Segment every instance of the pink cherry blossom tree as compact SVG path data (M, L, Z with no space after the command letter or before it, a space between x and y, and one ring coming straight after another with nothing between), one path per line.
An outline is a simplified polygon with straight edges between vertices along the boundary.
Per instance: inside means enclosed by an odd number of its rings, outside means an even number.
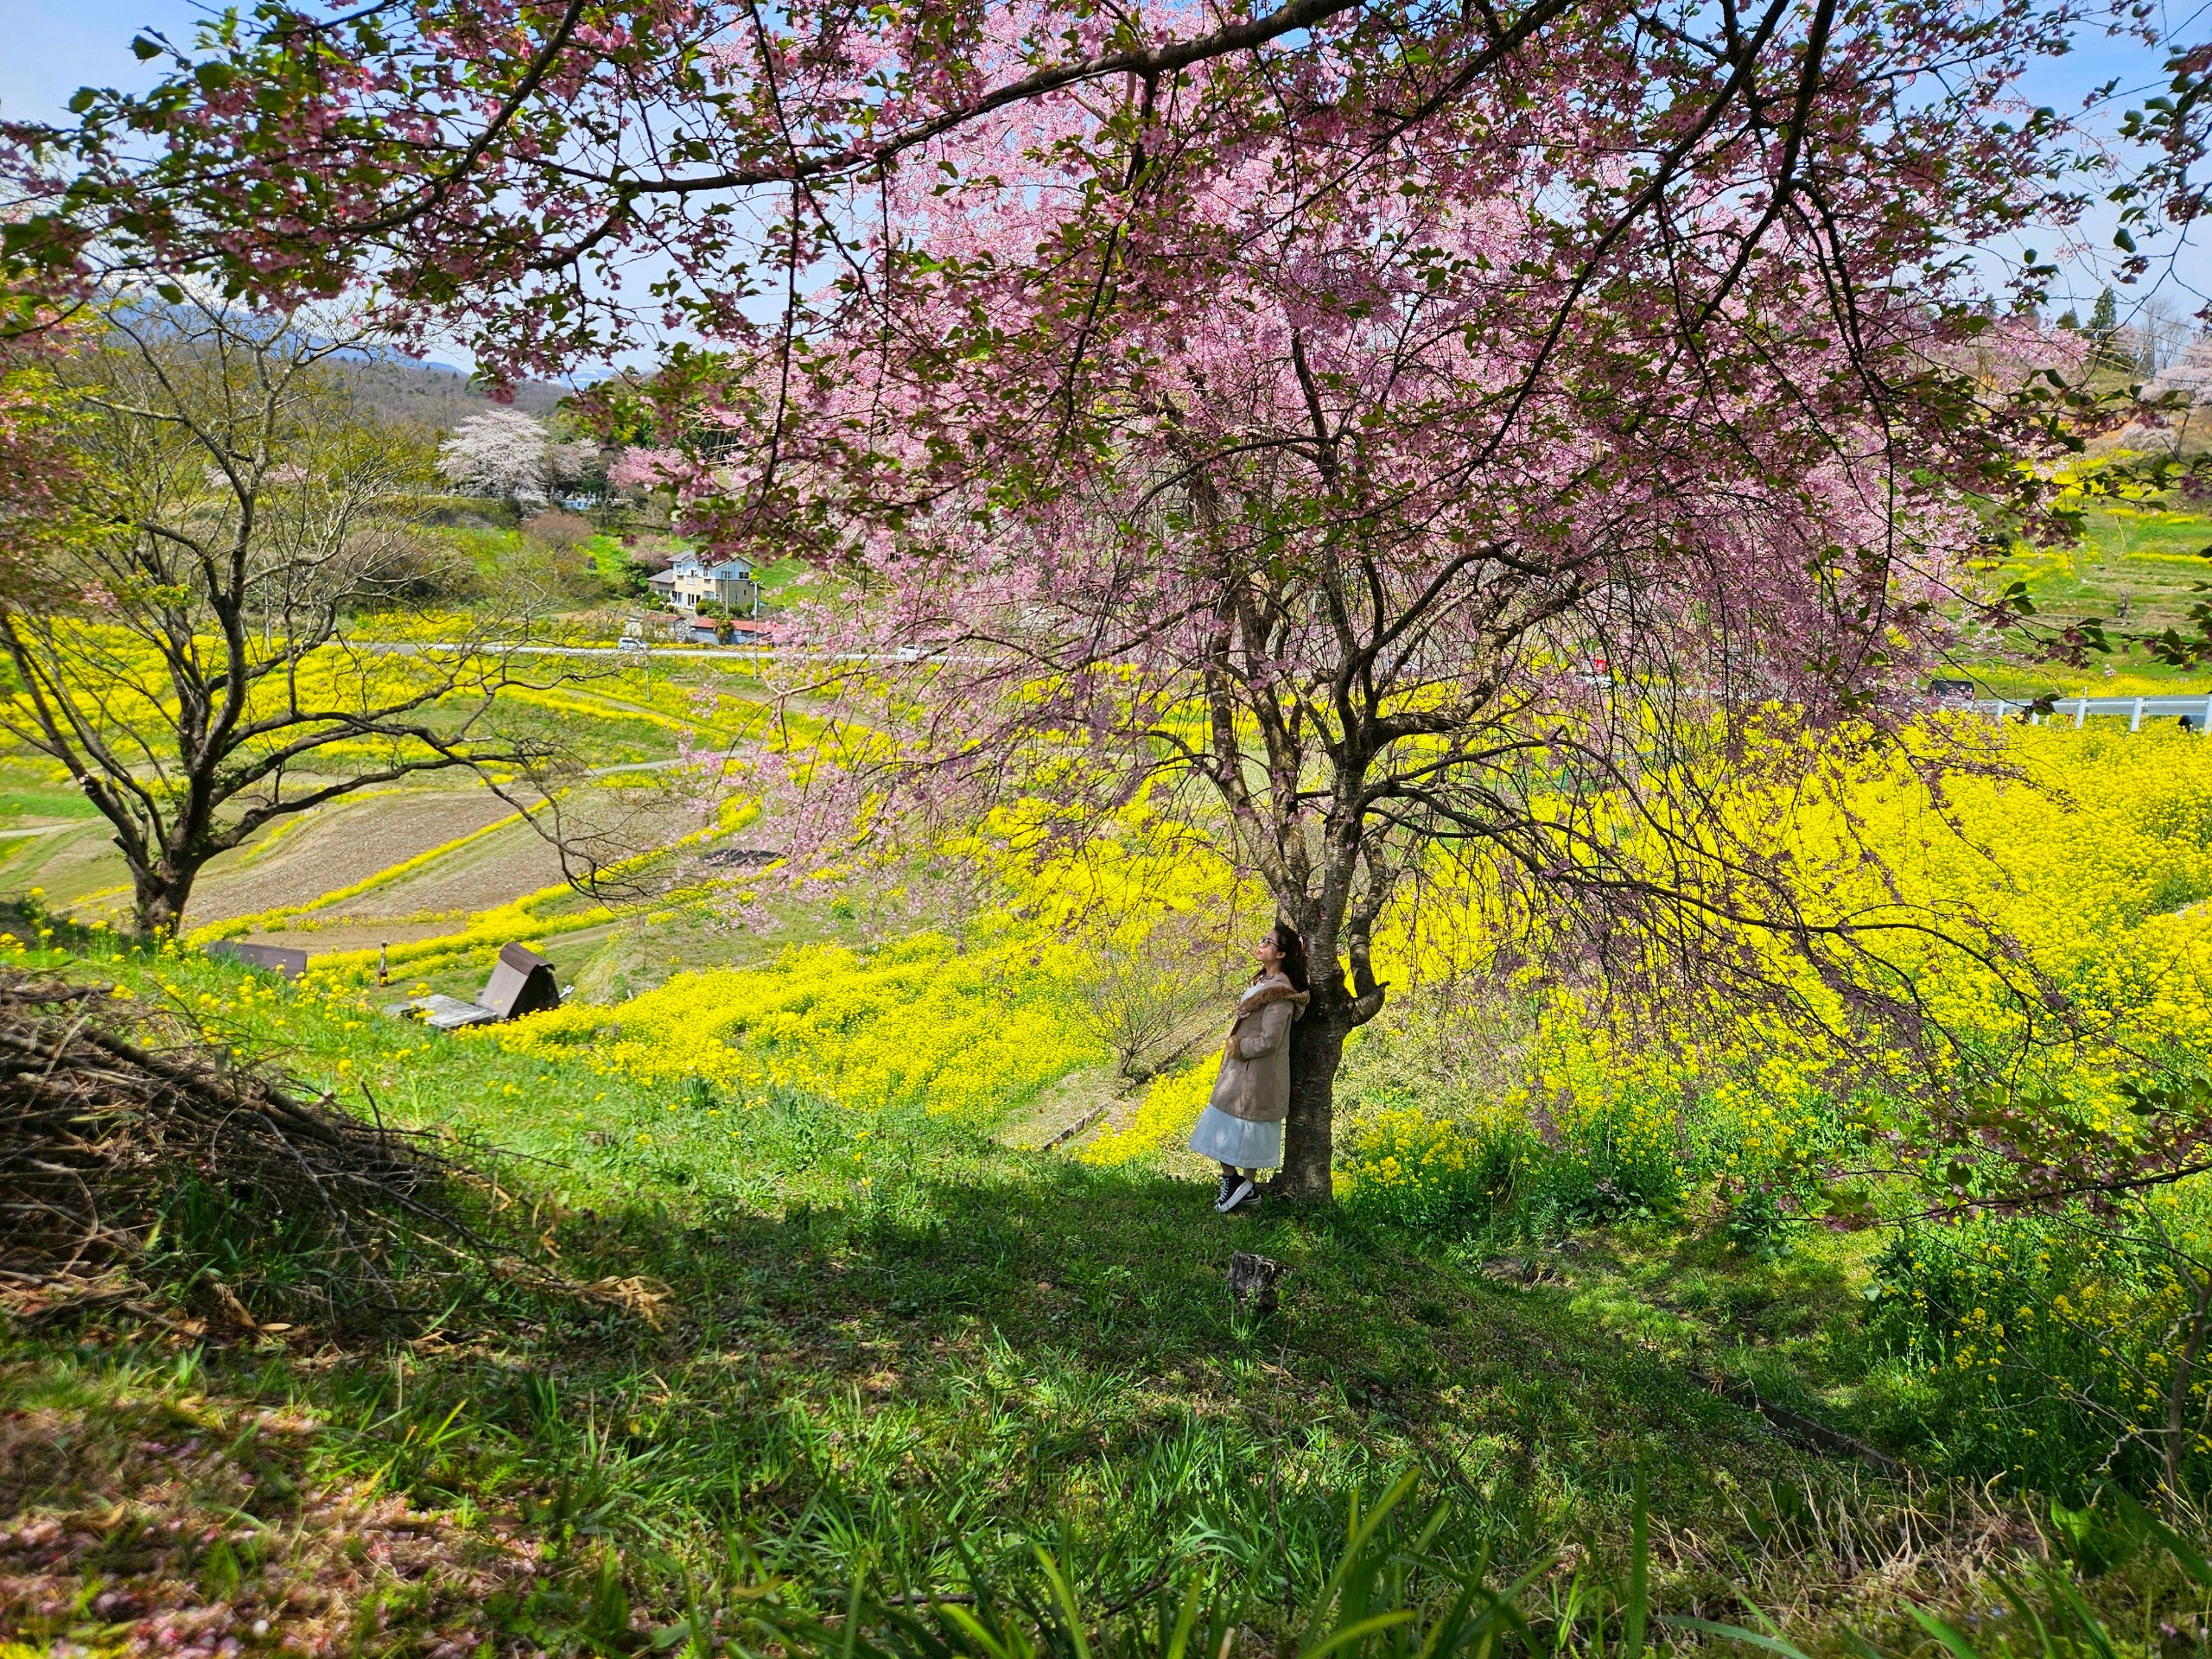
M1680 0L1529 0L1505 6L1449 0L1148 0L1101 8L1083 0L955 0L889 7L872 0L796 0L766 10L731 0L429 0L356 7L260 0L179 38L143 32L133 47L162 73L144 92L83 88L67 124L0 123L0 173L21 181L24 207L8 238L11 255L72 264L90 251L109 271L215 273L230 293L334 295L372 276L393 327L424 337L457 328L493 372L552 372L622 353L650 328L713 342L753 342L810 320L821 263L840 260L887 177L944 163L948 143L976 149L996 117L1039 100L1079 100L1092 119L1063 161L1099 188L1091 207L1111 213L1140 142L1148 175L1215 170L1289 120L1332 146L1332 173L1387 175L1397 141L1515 85L1599 103L1643 93L1660 172L1622 190L1614 206L1633 224L1676 178L1672 148L1762 133L1787 174L1806 153L1794 54L1809 46L1815 68L1842 62L1828 42L1924 35L1943 51L1964 46L1969 96L2005 85L1982 73L2004 51L2057 48L2076 30L2135 17L2115 1L2040 0L2006 10L1981 0L1939 24L1895 4L1859 10L1812 0L1715 10ZM2004 112L2021 140L2047 140L2051 119L2021 108ZM1928 57L1914 75L1942 74L1948 60Z
M1986 296L1952 255L2037 213L2063 213L2045 147L1999 115L2008 79L2043 38L2020 14L1898 15L1777 8L1713 60L1640 41L1604 59L1533 56L1421 120L1348 130L1340 88L1287 76L1276 114L1194 166L1191 137L1137 105L1058 95L974 122L889 170L811 333L671 378L702 442L686 486L694 527L726 544L804 537L849 579L811 620L814 642L868 665L807 687L846 696L855 740L841 766L808 766L819 825L893 825L892 803L960 812L1014 792L1056 798L1076 825L1147 787L1198 791L1308 947L1315 998L1296 1030L1283 1191L1329 1192L1334 1082L1345 1036L1382 1006L1374 938L1408 883L1455 867L1507 933L1588 971L1698 976L1762 994L1760 936L1784 938L1865 996L1883 994L1879 940L1925 918L1861 927L1821 913L1777 841L1727 812L1723 780L1787 777L1837 744L1882 744L1916 712L1917 682L1948 645L1964 559L1987 534L2034 517L2034 480L2017 462L2050 442L2046 393L1975 369ZM1652 98L1655 59L1674 75L1761 79L1756 118ZM1939 60L1959 71L1948 90L1916 67Z
M1783 762L1794 728L1877 742L1907 717L1912 679L1943 647L1955 570L1977 540L2034 524L2033 456L2066 410L2063 390L1973 371L1976 340L2049 275L2031 257L1999 282L1988 248L2079 210L2063 124L2018 99L2021 71L2082 26L2070 4L1559 0L1092 7L1046 0L904 8L811 0L765 12L710 0L596 0L306 13L271 2L184 49L147 41L174 69L149 95L83 94L74 131L13 130L73 159L13 239L29 252L213 270L242 292L332 291L372 274L400 330L458 329L498 372L554 372L664 327L691 335L658 384L693 530L733 550L807 550L849 577L817 637L873 658L849 766L812 774L824 822L887 823L888 800L971 807L996 791L1057 789L1078 817L1146 781L1205 790L1307 944L1321 978L1300 1040L1286 1186L1326 1191L1332 1082L1344 1036L1379 1007L1373 931L1403 885L1450 858L1546 948L1685 973L1751 973L1745 930L1778 931L1850 967L1866 935L1802 912L1778 852L1717 808L1715 772Z
M1446 101L1548 28L1579 27L1577 0L1536 0L1505 12L1428 0L1383 10L1362 0L1288 0L1272 7L1179 0L1105 10L1062 0L979 0L888 8L871 0L800 0L766 10L734 0L442 0L352 9L261 0L179 41L146 31L134 49L167 72L143 94L86 87L71 103L74 126L0 126L19 156L69 158L64 173L38 175L43 208L27 216L15 244L67 262L94 236L114 265L147 272L216 266L234 289L336 294L375 266L398 323L464 302L483 360L514 371L619 348L642 321L671 317L715 338L753 327L763 295L790 297L791 265L835 247L843 207L900 158L1000 109L1066 89L1170 83L1199 66L1221 66L1195 122L1220 131L1268 75L1326 52L1348 63L1389 66L1421 41L1433 99ZM620 278L644 254L658 269L642 305L629 304ZM1621 20L1611 9L1590 16L1600 33Z

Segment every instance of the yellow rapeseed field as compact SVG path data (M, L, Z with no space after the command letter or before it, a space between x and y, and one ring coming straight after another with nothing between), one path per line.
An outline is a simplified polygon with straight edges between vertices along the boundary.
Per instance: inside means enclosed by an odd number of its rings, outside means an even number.
M558 1047L584 1052L599 1067L645 1079L700 1078L755 1101L782 1089L835 1100L865 1112L912 1106L983 1124L1055 1077L1097 1058L1095 1047L1069 1026L1061 1006L1061 987L1074 968L1065 947L1014 937L978 946L927 933L867 953L828 944L792 949L768 967L690 972L614 1008L573 1005L498 1030L493 1039L525 1052Z
M2092 1128L2124 1136L2132 1124L2119 1086L2152 1065L2202 1073L2212 1049L2212 741L2167 728L2135 734L2009 726L2003 754L2018 775L1954 778L1936 797L1899 767L1867 762L1783 810L1753 798L1741 810L1774 812L1772 836L1793 854L1807 912L1815 920L1891 925L1877 944L1882 961L1856 965L1862 985L1916 997L1926 1020L1926 1053L1916 1060L1778 944L1767 949L1769 971L1802 1001L1796 1013L1685 997L1624 1028L1586 991L1521 976L1516 993L1534 1012L1518 1084L1479 1103L1452 1103L1459 1130L1503 1121L1568 1134L1599 1116L1616 1135L1710 1161L1712 1173L1762 1179L1805 1164L1855 1096L1911 1094L1929 1083L2001 1070L2017 1087L2065 1098ZM1359 1128L1356 1179L1419 1181L1429 1137L1396 1121Z

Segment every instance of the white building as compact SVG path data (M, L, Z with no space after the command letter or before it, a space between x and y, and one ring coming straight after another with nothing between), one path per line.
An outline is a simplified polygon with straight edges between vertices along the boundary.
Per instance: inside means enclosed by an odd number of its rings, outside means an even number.
M760 595L753 568L740 559L722 559L709 563L692 554L677 558L668 571L649 578L652 590L679 609L692 610L709 603L727 607L732 614L752 614L757 611Z

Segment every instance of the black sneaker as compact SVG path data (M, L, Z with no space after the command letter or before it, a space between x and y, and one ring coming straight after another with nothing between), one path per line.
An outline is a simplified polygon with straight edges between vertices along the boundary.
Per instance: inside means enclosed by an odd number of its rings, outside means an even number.
M1228 1214L1256 1196L1255 1186L1249 1177L1239 1177L1233 1182L1225 1176L1222 1181L1222 1192L1215 1205L1218 1213Z

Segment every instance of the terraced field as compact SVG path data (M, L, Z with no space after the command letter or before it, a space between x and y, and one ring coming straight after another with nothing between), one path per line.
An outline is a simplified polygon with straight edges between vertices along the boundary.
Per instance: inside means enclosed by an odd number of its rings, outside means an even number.
M325 956L405 946L420 975L441 988L467 989L496 945L482 930L501 925L562 945L574 965L563 976L598 1001L638 994L682 967L733 961L758 950L717 906L696 903L708 872L691 856L655 857L702 834L700 810L666 786L684 753L745 747L764 731L769 708L758 667L677 655L648 665L581 661L576 679L513 695L504 722L518 732L561 736L594 773L568 808L586 823L597 862L635 865L620 887L586 894L565 890L588 866L564 858L512 804L477 781L442 780L373 791L285 822L207 868L186 914L186 931L212 929ZM2078 547L2013 562L1998 574L2025 582L2044 620L2102 616L2133 632L2183 625L2212 574L2212 514L2118 505L2094 509ZM130 889L108 828L54 766L0 755L0 898L36 893L46 907L83 921L126 922ZM1993 694L2141 694L2204 680L2158 667L2138 652L2072 669L1995 656L1964 665ZM1130 1108L1109 1088L1066 1114L1078 1119L1103 1104L1111 1121ZM810 937L836 938L843 924L816 916L802 929ZM450 960L428 958L419 947L447 938L457 942ZM520 904L531 911L527 924L505 913ZM1040 1139L1065 1126L1039 1122Z
M689 744L728 750L760 727L760 692L741 671L681 661L642 672L625 664L550 692L518 693L508 724L559 733L590 774L563 791L559 829L568 855L499 793L467 775L366 791L283 822L207 866L188 906L184 929L306 949L315 957L451 939L468 944L454 963L426 962L419 969L442 989L474 982L497 942L473 935L501 928L541 938L568 920L564 941L587 957L617 941L620 919L700 877L696 858L660 856L710 828L713 817L677 782L673 767ZM82 922L128 923L128 874L109 828L55 767L34 757L0 757L0 898L35 894L47 909ZM669 970L631 942L600 978L624 986L655 982ZM686 955L721 960L728 942L704 928ZM620 880L594 885L611 865L626 872ZM505 912L527 904L528 921Z
M2182 625L2191 605L2204 596L2196 588L2212 580L2212 512L2143 511L2120 507L2088 515L2083 541L2070 551L2042 553L2007 574L2024 578L2038 609L2055 617L2094 615L2120 622L2133 631Z

